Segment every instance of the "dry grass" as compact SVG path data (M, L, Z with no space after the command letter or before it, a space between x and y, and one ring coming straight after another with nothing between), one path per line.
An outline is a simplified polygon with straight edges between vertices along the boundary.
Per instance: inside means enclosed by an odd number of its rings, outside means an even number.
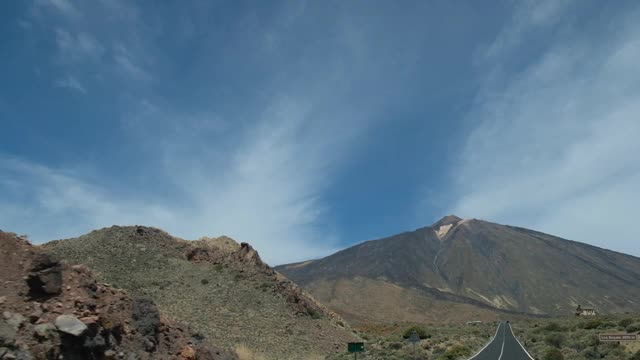
M257 355L246 346L243 344L241 344L236 346L234 350L238 356L239 360L265 360L265 358L261 356Z

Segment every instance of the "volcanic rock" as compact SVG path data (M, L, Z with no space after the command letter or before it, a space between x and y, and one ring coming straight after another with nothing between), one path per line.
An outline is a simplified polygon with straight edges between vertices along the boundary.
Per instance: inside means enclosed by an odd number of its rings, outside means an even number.
M70 315L59 315L55 321L55 325L59 331L72 335L77 336L81 336L88 328L84 323L74 316Z

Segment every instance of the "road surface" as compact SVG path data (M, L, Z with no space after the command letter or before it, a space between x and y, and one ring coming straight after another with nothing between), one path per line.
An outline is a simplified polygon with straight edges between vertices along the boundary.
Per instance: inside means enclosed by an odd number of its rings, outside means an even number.
M506 322L501 322L497 328L496 333L491 341L475 355L468 360L533 360L533 359L519 342L514 335L510 324Z

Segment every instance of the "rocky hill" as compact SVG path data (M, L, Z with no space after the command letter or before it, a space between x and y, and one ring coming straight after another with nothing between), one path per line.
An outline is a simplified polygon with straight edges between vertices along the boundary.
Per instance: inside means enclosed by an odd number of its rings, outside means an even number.
M326 305L350 319L388 320L433 319L461 320L495 316L501 312L543 315L568 315L580 304L594 307L602 312L640 311L640 259L635 257L556 237L531 230L476 220L464 220L455 216L447 216L431 226L378 240L368 241L319 260L280 266L278 270L307 290Z
M137 359L228 360L237 359L236 355L208 345L198 334L162 315L150 299L132 297L124 291L96 281L88 267L83 265L62 264L46 252L14 234L0 231L0 309L2 313L0 320L0 359Z
M153 299L161 310L190 325L213 343L234 348L241 354L269 359L304 359L323 358L327 354L344 350L345 342L357 340L355 334L340 317L317 302L291 282L262 262L257 252L245 243L239 244L227 237L202 239L193 241L178 239L159 229L140 226L121 227L114 226L92 232L78 238L50 242L42 246L69 263L83 263L95 269L102 280L129 291L137 296L145 296Z

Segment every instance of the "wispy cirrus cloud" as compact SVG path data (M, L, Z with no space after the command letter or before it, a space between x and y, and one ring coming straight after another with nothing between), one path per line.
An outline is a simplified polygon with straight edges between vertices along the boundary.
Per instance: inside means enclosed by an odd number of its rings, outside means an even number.
M120 71L127 76L136 81L147 81L152 78L151 74L142 67L139 62L133 54L132 54L124 45L120 44L115 47L113 58L118 69Z
M84 87L78 80L78 79L73 76L69 75L68 74L65 78L57 79L54 83L55 86L63 88L66 88L85 94L87 93L87 91Z
M634 223L640 200L640 192L633 190L640 179L640 165L636 155L640 150L637 136L640 132L640 75L633 69L640 54L640 11L618 15L616 29L603 26L599 38L589 38L577 33L554 40L517 74L497 81L490 75L468 116L471 129L458 165L453 174L458 197L451 211L464 216L477 217L534 228L565 237L639 255L640 248L634 239L640 238L640 230L628 225ZM492 48L504 47L504 36L517 49L527 46L526 38L532 34L521 29L506 28ZM549 6L555 9L557 4L553 0ZM557 26L572 26L570 21Z
M338 136L333 138L313 136L328 130L327 124L335 131L336 119L327 119L308 104L292 98L282 98L264 110L256 124L238 136L231 148L223 150L220 146L205 146L210 139L198 132L167 133L165 139L155 137L146 141L159 142L165 167L161 174L168 180L167 189L173 196L161 197L142 194L138 197L105 188L81 171L47 167L17 158L0 158L0 166L4 174L0 182L0 194L12 194L12 200L0 205L3 223L40 241L83 234L93 229L115 224L126 225L141 224L160 227L178 236L191 239L206 235L229 235L241 241L249 241L259 250L264 259L272 264L305 259L328 254L336 250L337 237L331 230L320 194L328 184L349 139ZM180 122L179 116L173 114L163 120L157 109L145 107L144 118L137 121L170 122L179 127L190 126L194 123ZM190 141L188 161L179 148L185 146L185 140ZM201 116L198 120L209 124L220 121ZM16 211L12 204L21 203L21 211Z
M7 201L1 203L0 208L3 224L12 226L4 230L22 231L37 241L66 237L73 233L82 234L92 229L119 223L128 224L135 224L144 219L151 218L158 222L170 221L171 213L160 205L156 205L147 200L128 198L103 188L89 180L89 174L73 169L58 169L45 166L15 157L0 156L0 167L4 175L0 178L0 192Z
M482 61L493 62L495 61L502 62L505 56L508 56L510 51L520 49L522 40L532 32L551 27L562 21L567 19L567 14L566 10L571 7L574 2L573 0L541 1L535 1L528 0L515 3L514 12L505 29L499 33L495 40L485 49L479 53Z
M47 7L53 9L62 15L74 18L80 17L82 14L74 4L69 0L35 0L35 5L39 7Z
M80 63L85 63L89 62L94 63L98 63L101 59L105 52L105 47L93 36L86 32L71 33L70 32L59 28L55 30L56 38L56 43L60 60L65 63L70 63L76 66Z

